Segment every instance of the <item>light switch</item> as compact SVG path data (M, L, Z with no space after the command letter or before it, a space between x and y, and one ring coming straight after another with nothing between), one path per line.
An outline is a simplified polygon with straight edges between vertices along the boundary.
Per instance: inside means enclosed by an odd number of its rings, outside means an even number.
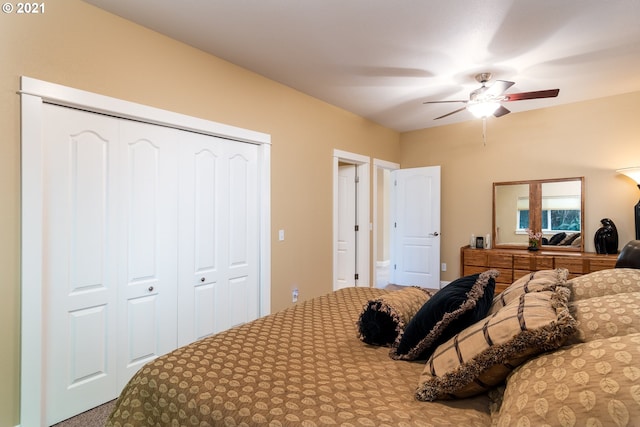
M279 241L284 241L285 238L284 231L283 229L280 229L278 235Z

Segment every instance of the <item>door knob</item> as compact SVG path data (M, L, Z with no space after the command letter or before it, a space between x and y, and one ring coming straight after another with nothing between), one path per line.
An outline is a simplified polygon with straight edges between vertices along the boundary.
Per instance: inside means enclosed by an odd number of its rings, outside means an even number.
M151 285L148 289L149 292L152 292L154 289L153 285L152 287Z
M205 282L205 277L203 277L199 280L202 282Z
M436 237L439 236L439 232L435 231L437 232L432 233L432 235Z

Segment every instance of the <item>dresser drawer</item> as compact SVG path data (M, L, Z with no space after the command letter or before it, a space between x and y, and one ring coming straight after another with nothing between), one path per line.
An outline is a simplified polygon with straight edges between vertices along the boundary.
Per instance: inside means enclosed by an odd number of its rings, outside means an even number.
M482 249L476 249L474 250L466 250L464 253L464 261L465 265L469 265L487 267L487 253Z
M535 257L536 263L536 270L540 270L553 269L554 267L554 257L550 256L537 256L539 257Z
M583 263L584 265L583 259L581 258L559 257L555 257L555 268L566 268L570 273L577 274L581 274L585 273Z
M473 266L465 265L464 267L463 276L468 276L470 275L482 273L488 270L487 267Z
M496 283L508 284L509 286L513 281L513 271L510 267L509 269L503 268L493 268L493 267L490 269L496 269L500 273L498 277L496 279Z
M607 259L591 259L590 262L590 269L589 267L590 272L614 268L617 259L615 258L609 258Z
M554 256L544 256L522 255L514 255L513 265L514 269L521 270L527 270L532 271L552 269L554 268Z
M488 261L487 265L491 268L506 268L511 269L513 266L513 255L509 254L493 253L488 253Z

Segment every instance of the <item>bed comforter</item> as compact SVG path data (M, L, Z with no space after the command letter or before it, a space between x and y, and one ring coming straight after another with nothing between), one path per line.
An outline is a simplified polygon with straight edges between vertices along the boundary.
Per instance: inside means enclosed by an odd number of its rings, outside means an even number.
M290 308L180 348L149 363L136 374L122 392L107 423L107 427L166 426L436 426L490 426L489 398L485 395L459 400L431 402L416 401L414 393L425 362L396 361L389 357L389 348L368 345L359 340L355 324L365 303L390 291L367 288L348 288L298 304Z

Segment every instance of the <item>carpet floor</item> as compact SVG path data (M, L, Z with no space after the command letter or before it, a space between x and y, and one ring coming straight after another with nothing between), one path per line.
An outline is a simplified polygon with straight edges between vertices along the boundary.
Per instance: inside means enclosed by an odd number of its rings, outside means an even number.
M116 400L114 400L92 409L66 420L56 424L51 427L104 427L108 417L113 409Z

